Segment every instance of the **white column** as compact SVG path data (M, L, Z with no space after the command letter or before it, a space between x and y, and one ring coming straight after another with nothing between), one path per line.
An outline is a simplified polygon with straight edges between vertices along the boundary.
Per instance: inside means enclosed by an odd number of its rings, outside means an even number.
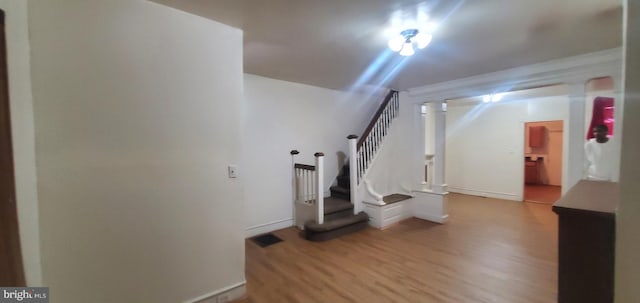
M316 176L316 187L315 185L316 191L315 195L316 197L316 222L319 224L323 224L324 218L324 192L323 187L324 189L323 180L324 176L323 171L323 162L324 154L320 152L314 154L315 158Z
M362 203L363 202L359 201L358 194L357 165L357 140L358 136L354 135L350 135L346 138L349 140L349 164L350 186L350 199L353 206L354 214L357 214L362 211Z
M447 185L445 182L445 155L446 133L446 103L443 101L432 102L432 108L434 123L434 157L432 190L437 193L443 193L447 192Z
M623 118L624 106L623 91L624 87L621 76L612 76L613 81L614 109L614 135L613 133L614 140L613 140L616 156L614 166L615 168L613 174L614 177L612 181L618 182L619 181L621 157L621 148L623 131Z
M566 137L568 141L566 154L563 158L566 159L566 165L563 165L563 170L567 172L563 174L562 193L564 194L582 178L584 167L584 145L586 141L585 116L585 108L586 96L585 89L586 81L577 81L573 83L568 83L569 111L569 122L567 127L568 131Z
M291 177L292 193L292 217L294 221L294 225L296 225L297 224L296 219L296 211L297 189L297 184L295 166L295 156L299 154L299 151L295 150L291 150L290 155L291 153L291 163L292 173Z

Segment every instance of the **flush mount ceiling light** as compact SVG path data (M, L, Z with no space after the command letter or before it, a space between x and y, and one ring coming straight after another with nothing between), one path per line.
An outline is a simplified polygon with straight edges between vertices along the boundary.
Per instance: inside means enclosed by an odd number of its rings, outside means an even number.
M388 44L389 48L395 52L399 52L400 55L405 56L410 56L415 53L414 49L414 45L419 49L423 49L430 43L432 39L432 35L423 33L416 29L407 29L402 31L399 35L389 40Z

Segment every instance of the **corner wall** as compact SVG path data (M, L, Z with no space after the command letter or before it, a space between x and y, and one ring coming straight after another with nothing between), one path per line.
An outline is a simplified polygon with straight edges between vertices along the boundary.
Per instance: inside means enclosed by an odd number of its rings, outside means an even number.
M48 1L28 1L32 56L32 67L43 277L44 285L51 287L52 303L97 302L183 302L244 284L243 178L227 179L227 164L242 165L240 137L243 123L242 33L237 29L143 0L89 1L84 0Z
M640 289L637 284L640 279L640 222L640 162L637 157L640 153L640 119L636 118L640 116L640 1L626 1L625 19L626 25L625 50L626 54L625 67L626 75L625 90L624 123L620 181L621 199L616 220L616 236L615 303L637 302L640 297Z
M9 89L13 151L16 188L16 201L17 205L21 248L23 259L23 265L28 286L42 286L42 278L40 254L39 217L35 154L35 146L30 64L30 54L27 6L27 1L0 0L0 8L5 11Z

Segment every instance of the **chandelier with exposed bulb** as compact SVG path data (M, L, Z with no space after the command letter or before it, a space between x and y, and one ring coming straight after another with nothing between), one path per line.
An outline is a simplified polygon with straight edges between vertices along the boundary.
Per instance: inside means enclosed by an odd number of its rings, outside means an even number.
M407 29L402 31L399 35L389 40L388 45L391 50L398 53L403 56L410 56L415 54L414 46L419 49L423 49L430 43L432 39L432 35L420 32L418 29Z

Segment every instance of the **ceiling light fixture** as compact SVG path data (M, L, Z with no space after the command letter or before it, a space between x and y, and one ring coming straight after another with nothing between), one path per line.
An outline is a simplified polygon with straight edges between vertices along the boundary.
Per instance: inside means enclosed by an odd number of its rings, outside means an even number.
M419 49L423 49L430 43L432 39L432 35L428 34L422 33L417 29L407 29L402 31L399 35L389 40L388 44L389 48L395 52L399 52L400 55L405 56L410 56L415 53L414 49L414 45Z

